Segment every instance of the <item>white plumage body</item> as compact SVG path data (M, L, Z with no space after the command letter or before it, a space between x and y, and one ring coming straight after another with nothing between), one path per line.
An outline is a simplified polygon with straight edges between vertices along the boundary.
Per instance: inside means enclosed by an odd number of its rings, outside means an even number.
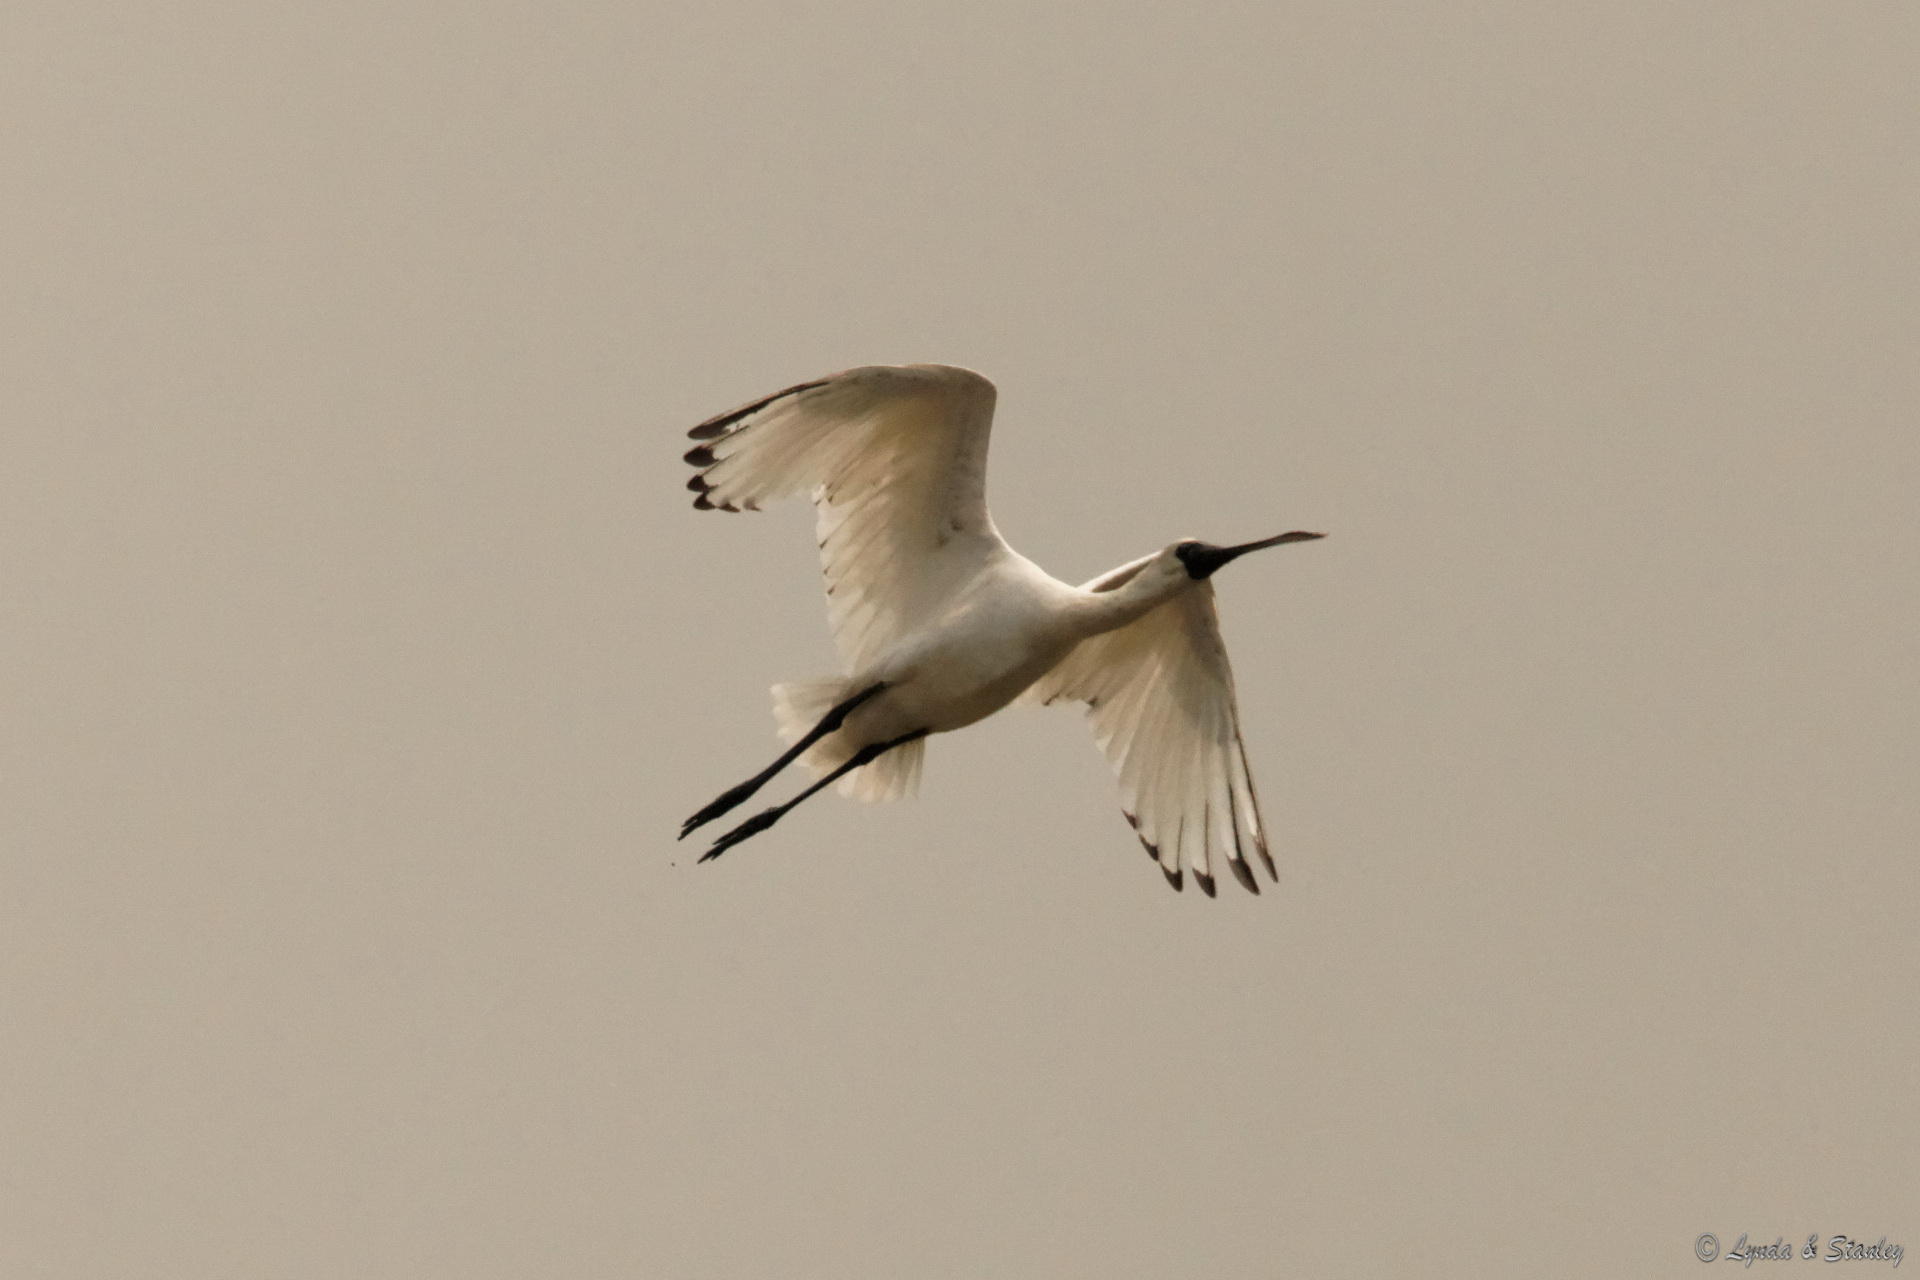
M842 793L873 801L909 794L918 781L926 735L966 727L1027 694L1044 703L1064 698L1089 704L1098 741L1119 774L1127 817L1176 888L1186 865L1211 894L1213 856L1222 854L1244 886L1256 889L1245 855L1253 851L1272 872L1240 740L1230 676L1214 616L1207 553L1221 564L1244 549L1319 535L1291 534L1237 549L1182 542L1076 587L1052 577L1001 539L986 510L983 479L995 389L977 373L945 366L870 366L790 388L694 427L695 507L740 510L803 491L813 499L834 636L848 668L844 676L775 686L775 713L783 737L798 744L843 702L857 702L799 758L823 778L844 770ZM764 775L689 820L689 830L750 795ZM747 825L763 830L785 807ZM863 750L884 752L852 767Z
M902 732L923 723L937 733L967 726L1006 706L1086 637L1085 616L1074 608L1077 591L1016 554L1004 552L993 557L958 594L952 605L927 628L898 642L864 675L889 683L886 695L854 715L897 709L903 721L880 732Z

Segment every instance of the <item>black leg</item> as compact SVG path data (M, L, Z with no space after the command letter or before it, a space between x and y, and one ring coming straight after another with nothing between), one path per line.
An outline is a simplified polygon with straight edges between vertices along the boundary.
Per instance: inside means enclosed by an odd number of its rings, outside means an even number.
M770 827L790 810L845 774L872 761L889 750L926 736L928 731L921 729L886 742L867 745L837 768L788 801L763 811L720 837L699 861L704 862L718 856L728 848Z
M729 811L749 798L783 769L826 735L837 730L852 711L887 687L886 682L878 682L833 707L815 726L762 772L725 792L684 822L678 839L683 839L694 830Z

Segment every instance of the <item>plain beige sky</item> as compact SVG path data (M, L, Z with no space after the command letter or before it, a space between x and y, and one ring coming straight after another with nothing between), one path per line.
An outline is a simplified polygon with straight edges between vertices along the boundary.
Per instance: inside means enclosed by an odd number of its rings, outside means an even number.
M10 1277L643 1277L1706 1276L1694 1239L1847 1234L1920 1246L1916 532L1920 10L1904 3L1338 4L1210 5L28 5L0 49L8 444L0 501L5 1000L0 1272ZM1107 770L1075 715L1019 709L932 745L918 802L869 810L827 797L709 867L671 839L681 818L775 751L765 687L833 669L805 511L695 514L683 489L683 428L754 394L852 363L966 363L1001 385L990 489L1000 527L1027 554L1076 581L1188 533L1221 541L1324 527L1328 541L1233 567L1219 581L1252 760L1287 883L1258 899L1170 894L1122 824Z

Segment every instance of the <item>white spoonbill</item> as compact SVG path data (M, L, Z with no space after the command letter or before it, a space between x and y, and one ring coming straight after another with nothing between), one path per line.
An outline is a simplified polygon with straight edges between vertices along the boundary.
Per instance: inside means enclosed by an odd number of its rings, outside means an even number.
M970 725L1020 698L1086 703L1097 742L1118 776L1125 816L1176 890L1187 867L1210 897L1219 856L1247 890L1257 892L1249 852L1276 878L1242 744L1231 674L1219 632L1210 574L1247 551L1324 536L1297 531L1230 547L1183 540L1075 587L1052 577L1003 541L986 510L984 477L996 388L977 372L940 365L861 367L787 388L695 426L688 434L701 443L686 454L696 509L755 510L766 501L805 491L815 506L831 624L848 675L774 686L774 714L789 748L765 770L726 792L684 822L680 838L741 804L796 758L820 776L810 787L722 835L702 857L703 862L771 826L790 809L837 779L844 795L871 801L910 795L917 783L926 736Z

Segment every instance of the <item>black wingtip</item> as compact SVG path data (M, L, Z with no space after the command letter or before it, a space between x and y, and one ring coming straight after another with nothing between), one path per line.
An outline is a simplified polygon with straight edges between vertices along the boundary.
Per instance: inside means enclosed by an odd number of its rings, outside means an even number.
M1242 859L1234 858L1229 860L1229 865L1239 883L1247 890L1257 896L1260 892L1259 885L1248 865Z
M1178 867L1170 868L1161 863L1161 870L1169 885L1177 892L1183 891L1183 873Z
M1136 815L1129 811L1122 809L1123 816L1127 821L1134 832L1141 845L1149 855L1151 861L1159 862L1159 849L1157 845L1149 841L1140 831L1140 825Z
M701 445L687 451L683 456L683 460L690 465L703 468L712 466L717 460L710 446L706 445Z
M1214 876L1196 870L1194 874L1196 881L1207 897L1212 898L1218 896Z

